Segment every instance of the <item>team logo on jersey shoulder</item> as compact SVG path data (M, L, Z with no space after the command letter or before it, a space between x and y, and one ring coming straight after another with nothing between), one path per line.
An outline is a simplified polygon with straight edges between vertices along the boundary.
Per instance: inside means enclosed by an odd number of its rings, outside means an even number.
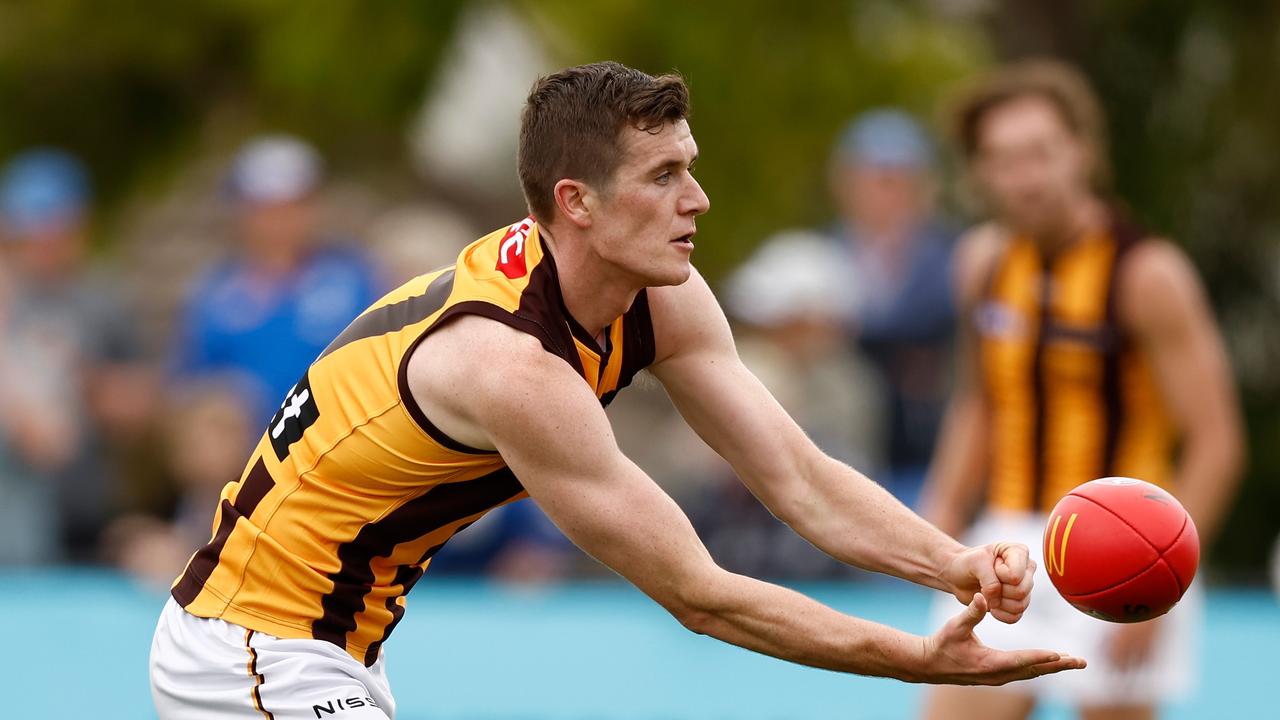
M268 430L270 440L278 460L282 461L288 457L291 445L299 440L307 429L318 419L319 413L309 382L309 372L290 390L279 409L270 422Z
M1022 313L1015 308L1006 304L995 301L987 301L978 306L973 313L973 320L979 334L990 337L1009 339L1020 338L1028 333L1028 324Z
M527 274L524 246L535 225L535 220L530 216L521 221L510 226L504 235L499 246L499 254L496 269L512 280L521 277Z

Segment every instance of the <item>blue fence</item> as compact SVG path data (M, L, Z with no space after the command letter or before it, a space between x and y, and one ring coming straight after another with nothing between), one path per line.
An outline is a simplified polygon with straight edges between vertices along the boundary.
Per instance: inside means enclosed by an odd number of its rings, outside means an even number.
M890 681L846 676L793 666L690 634L635 590L620 584L579 584L529 591L427 578L410 598L408 613L387 647L388 668L401 720L779 720L796 718L890 720L915 717L920 688ZM10 646L0 663L4 678L17 681L6 695L4 718L154 718L147 682L147 658L154 621L165 597L110 573L82 571L18 572L0 573L0 609L10 628ZM1280 606L1263 591L1211 590L1201 691L1190 702L1168 709L1171 720L1280 717L1280 677L1274 652L1280 645ZM897 586L827 586L801 588L840 610L924 633L927 594ZM1036 720L1069 717L1062 708L1046 708Z

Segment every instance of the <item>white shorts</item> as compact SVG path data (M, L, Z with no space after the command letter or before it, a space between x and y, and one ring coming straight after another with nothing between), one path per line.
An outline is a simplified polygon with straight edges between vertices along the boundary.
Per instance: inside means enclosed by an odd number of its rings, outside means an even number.
M388 720L394 717L394 705L381 658L369 669L332 643L311 639L282 639L216 619L199 618L186 612L170 597L162 611L153 640L150 661L152 695L160 720L204 720L215 718L254 720L326 719L337 720Z
M1036 514L987 514L980 518L963 540L973 546L1002 541L1026 543L1037 565L1030 605L1023 617L1012 626L988 617L974 631L983 643L998 649L1050 649L1086 659L1089 667L1004 686L1009 691L1030 694L1038 698L1076 705L1156 704L1185 699L1196 685L1204 600L1200 581L1195 581L1176 607L1161 619L1155 645L1146 662L1122 672L1108 660L1107 641L1110 633L1120 626L1087 616L1066 602L1049 581L1043 556L1043 531L1048 516ZM938 595L930 612L933 630L963 609L953 596Z

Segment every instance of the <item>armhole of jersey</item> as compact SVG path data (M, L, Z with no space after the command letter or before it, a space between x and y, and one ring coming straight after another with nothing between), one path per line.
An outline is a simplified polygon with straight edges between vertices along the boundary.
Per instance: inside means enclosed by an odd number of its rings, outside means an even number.
M445 448L466 454L493 455L496 451L475 448L455 440L432 423L413 397L407 377L409 359L423 340L450 319L467 314L479 315L499 322L536 337L547 351L560 355L539 324L509 312L494 304L479 300L460 302L447 308L414 339L400 359L397 375L398 389L401 401L409 414L418 426L431 438Z
M635 375L653 363L656 352L656 337L646 289L642 289L637 296L627 318L632 323L633 333L626 336L627 341L636 345L624 348L624 365L621 373L628 383Z

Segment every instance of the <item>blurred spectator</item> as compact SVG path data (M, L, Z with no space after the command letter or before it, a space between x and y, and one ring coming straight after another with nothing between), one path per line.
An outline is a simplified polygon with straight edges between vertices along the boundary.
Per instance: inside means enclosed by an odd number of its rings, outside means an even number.
M821 449L871 474L878 463L878 429L881 425L881 384L876 370L847 344L841 331L845 313L856 306L855 287L838 250L819 232L785 232L765 242L752 258L731 276L724 294L726 308L741 329L736 342L742 360ZM723 472L707 490L712 497L696 504L705 509L693 513L700 533L717 560L733 571L774 578L810 578L848 575L851 570L817 550L770 514L723 464Z
M151 404L151 377L142 364L131 317L125 312L116 280L102 270L91 270L86 260L90 190L87 173L77 159L57 149L34 149L13 158L0 177L0 218L2 222L4 262L10 270L0 310L0 487L2 512L0 553L7 561L44 562L59 556L76 561L95 558L98 535L111 514L116 497L104 449L105 435L118 437L136 434L145 424Z
M184 418L182 422L165 425L163 441L167 469L177 488L177 505L170 520L140 514L127 516L113 523L107 535L107 550L113 561L132 576L149 585L166 588L180 571L192 552L208 540L210 533L209 508L217 505L219 493L228 482L238 480L260 429L251 416L252 409L242 383L235 376L211 377L193 381L174 392L168 400L167 416Z
M951 253L954 236L936 216L933 145L915 119L900 110L878 109L855 118L841 135L832 160L831 186L839 217L834 229L850 278L855 278L860 297L853 313L856 341L885 377L888 389L887 472L879 479L905 503L915 506L935 440L946 395L948 356L955 321L949 289Z
M462 216L445 206L431 205L413 205L394 209L379 216L370 226L368 232L370 249L381 271L391 286L397 286L419 275L456 262L457 256L465 246L480 236Z
M314 193L321 179L321 161L315 150L297 138L270 135L252 141L242 148L233 162L228 185L236 210L240 238L239 251L231 258L207 271L197 282L187 302L176 353L176 370L180 377L239 371L254 387L253 420L264 425L307 366L344 327L380 295L381 285L370 262L353 248L321 234L316 227Z

